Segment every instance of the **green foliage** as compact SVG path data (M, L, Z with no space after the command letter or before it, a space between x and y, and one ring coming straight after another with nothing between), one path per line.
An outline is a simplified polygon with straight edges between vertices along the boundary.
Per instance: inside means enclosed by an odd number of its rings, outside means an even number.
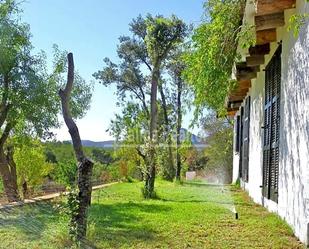
M308 21L309 15L308 13L304 13L302 14L295 14L291 16L289 20L288 31L293 31L293 34L295 38L298 37L301 27Z
M2 1L0 4L0 11L1 15L0 24L0 79L1 85L0 89L1 97L1 101L3 108L8 108L8 114L1 113L3 118L14 127L19 125L15 133L22 132L26 132L29 134L35 133L41 136L48 135L48 128L57 126L57 114L59 110L59 106L57 103L57 85L55 81L49 77L46 66L46 55L42 52L33 56L29 26L21 22L18 16L19 10L14 1Z
M203 150L201 150L195 147L194 146L191 141L191 140L186 139L181 145L180 149L180 153L182 161L183 166L182 171L183 174L189 170L189 171L193 171L205 169L207 166L208 159Z
M46 162L45 158L44 149L40 141L36 140L29 140L31 141L15 147L14 159L16 166L19 186L26 182L28 186L33 188L38 186L42 184L46 176L48 176L53 169L54 165L50 163Z
M208 107L215 110L220 113L224 113L224 105L225 99L232 84L231 80L232 69L236 54L236 49L238 45L238 34L241 29L242 14L245 0L228 0L224 1L218 0L210 0L205 3L206 21L196 28L193 35L191 52L184 56L187 67L184 73L186 80L192 85L195 96L195 103L198 108Z
M91 151L91 158L97 162L101 163L102 164L107 164L107 165L111 164L114 160L111 154L111 151L108 151L104 149L98 148L92 148Z
M245 49L246 48L250 48L250 47L255 45L256 43L256 34L255 25L250 25L247 23L243 23L243 24L241 27L241 32L240 30L237 34L237 39L239 43L240 46Z
M76 188L72 188L66 196L66 202L57 205L56 207L60 214L63 216L67 219L71 217L75 217L78 213L79 206L79 202L78 198L79 190ZM69 226L69 235L71 240L74 244L78 245L77 234L78 236L78 228L77 223L75 220L71 219L71 221L68 226Z
M73 186L76 184L77 176L77 164L75 160L73 159L69 160L60 161L54 166L53 177L55 181L67 187Z
M187 25L180 19L173 15L169 18L165 18L161 16L152 17L151 15L148 15L145 20L146 34L145 38L144 38L149 58L150 58L154 68L160 66L160 63L164 61L170 52L180 44L182 43L184 39L187 35L188 29Z
M58 183L62 184L67 187L71 187L76 184L77 176L77 164L71 142L48 142L44 144L46 161L54 163L54 169L51 174L51 177ZM121 179L117 162L118 158L114 158L113 151L109 149L101 148L84 147L85 154L90 158L94 159L94 164L92 178L93 183L96 184L103 182L103 183L114 181Z

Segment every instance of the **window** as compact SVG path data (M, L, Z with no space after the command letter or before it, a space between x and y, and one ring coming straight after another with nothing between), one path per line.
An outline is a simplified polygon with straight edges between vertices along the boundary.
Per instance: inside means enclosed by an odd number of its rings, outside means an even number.
M263 196L276 202L278 202L278 186L279 164L279 148L280 116L280 96L281 74L281 53L282 47L280 45L273 57L267 66L265 70L265 95L264 118L264 131L263 154Z
M250 117L250 96L248 96L245 101L245 103L243 107L241 107L240 111L240 115L237 119L237 130L237 134L238 142L239 152L240 157L239 160L239 176L243 181L248 182L249 172L249 139Z

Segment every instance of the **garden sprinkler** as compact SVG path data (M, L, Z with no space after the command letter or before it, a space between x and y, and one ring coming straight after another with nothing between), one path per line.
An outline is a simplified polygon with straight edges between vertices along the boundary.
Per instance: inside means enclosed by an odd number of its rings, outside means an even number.
M239 217L238 216L238 211L237 213L236 208L233 208L232 212L235 214L235 218L237 221Z

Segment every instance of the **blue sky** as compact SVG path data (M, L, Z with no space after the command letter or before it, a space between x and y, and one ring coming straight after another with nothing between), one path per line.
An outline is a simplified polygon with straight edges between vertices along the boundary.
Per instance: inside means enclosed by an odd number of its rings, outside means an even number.
M140 14L144 15L148 13L154 14L161 14L168 16L174 14L181 18L188 23L199 24L203 13L203 4L204 0L87 0L26 0L23 4L23 12L22 19L26 22L30 24L33 44L36 49L46 51L50 61L52 57L52 45L57 44L60 49L74 52L75 65L82 77L88 81L93 80L92 74L103 67L103 58L108 57L115 61L117 60L116 51L119 36L129 34L128 29L129 22ZM112 139L106 131L109 125L110 121L119 110L116 106L116 97L113 88L107 88L97 83L95 85L91 108L86 116L82 119L77 121L82 138L97 141ZM70 138L66 128L62 127L61 129L55 131L59 140L65 140ZM185 118L183 127L188 127L191 116L189 113Z

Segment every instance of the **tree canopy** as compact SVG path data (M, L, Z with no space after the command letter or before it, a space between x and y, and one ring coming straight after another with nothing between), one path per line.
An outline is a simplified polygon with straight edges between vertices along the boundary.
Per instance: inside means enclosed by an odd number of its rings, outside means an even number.
M195 95L195 104L200 109L205 107L213 109L220 113L224 113L224 102L229 90L234 86L231 80L232 68L237 54L236 52L243 12L245 0L227 0L223 1L217 0L209 0L204 4L205 12L205 21L199 27L195 29L192 39L191 50L185 57L185 61L187 66L184 75L188 83L192 85Z

